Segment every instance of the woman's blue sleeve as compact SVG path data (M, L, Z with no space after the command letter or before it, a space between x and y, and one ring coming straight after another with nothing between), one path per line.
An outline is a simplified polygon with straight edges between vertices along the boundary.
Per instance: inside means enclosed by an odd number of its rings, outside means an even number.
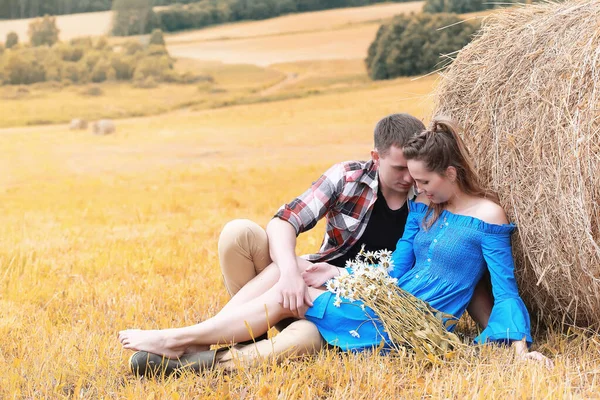
M514 263L510 240L510 231L492 234L484 234L482 242L482 249L484 258L491 276L492 290L494 297L494 305L487 326L475 340L479 344L489 341L494 341L508 343L512 341L526 339L529 346L532 342L530 331L530 318L526 307L519 295L514 273ZM514 225L504 225L497 228L510 227L514 229Z
M414 266L415 260L415 255L413 246L415 237L420 228L423 215L423 213L411 211L408 216L403 235L397 243L396 248L392 254L393 268L389 275L395 278L399 278Z

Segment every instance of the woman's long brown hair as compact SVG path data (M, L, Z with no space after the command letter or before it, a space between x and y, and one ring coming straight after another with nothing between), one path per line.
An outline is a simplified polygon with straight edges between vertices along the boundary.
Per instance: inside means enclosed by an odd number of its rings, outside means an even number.
M451 166L456 169L456 181L461 191L469 195L486 198L498 203L497 195L483 186L480 181L479 177L473 166L469 152L459 135L459 129L457 124L449 118L440 116L433 119L429 128L409 140L403 147L403 154L406 160L413 160L422 161L427 169L442 176L446 175L447 168ZM429 209L425 217L425 225L428 229L436 222L445 207L446 203L430 204Z

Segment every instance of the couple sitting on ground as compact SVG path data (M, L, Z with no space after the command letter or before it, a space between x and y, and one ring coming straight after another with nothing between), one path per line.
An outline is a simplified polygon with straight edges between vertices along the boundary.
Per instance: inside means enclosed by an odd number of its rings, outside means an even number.
M510 343L519 356L552 364L544 355L526 349L531 342L529 314L519 295L515 279L510 237L515 227L509 223L495 195L482 186L454 123L444 118L435 119L428 130L418 119L406 114L394 114L381 119L375 127L374 148L369 162L344 162L331 167L302 195L280 208L265 230L250 221L238 220L226 224L219 240L219 255L226 288L233 297L216 316L193 326L161 330L125 330L118 334L124 348L138 351L130 359L131 368L137 375L169 374L186 369L200 370L217 366L231 371L237 362L251 362L268 357L280 359L314 353L328 343L345 351L359 351L377 348L383 340L389 346L389 338L377 320L368 324L359 323L371 317L362 309L343 302L338 308L331 305L335 297L323 287L326 282L342 273L347 261L354 259L362 247L369 251L392 250L393 268L390 275L398 279L398 286L444 313L460 318L466 309L483 331L474 341ZM299 258L295 253L297 235L314 227L322 217L326 218L326 233L320 252ZM270 326L277 326L280 333L271 339L251 337L266 333ZM210 350L211 344L239 344L218 350ZM485 277L489 273L493 299ZM359 324L359 332L350 333Z

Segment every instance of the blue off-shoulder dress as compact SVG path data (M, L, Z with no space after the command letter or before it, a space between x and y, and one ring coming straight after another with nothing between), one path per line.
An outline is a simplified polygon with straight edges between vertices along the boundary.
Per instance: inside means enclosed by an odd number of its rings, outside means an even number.
M428 207L422 203L409 201L410 210L404 233L392 255L394 267L390 275L398 279L398 286L430 304L433 308L459 318L464 312L472 296L475 287L487 269L490 273L494 298L494 304L486 329L474 340L478 343L493 341L505 342L525 339L531 345L529 313L519 295L514 275L514 265L509 237L516 227L512 224L498 225L488 223L476 218L443 211L433 226L425 230L423 223ZM349 351L360 351L377 347L384 341L384 348L390 348L390 340L377 316L370 308L361 306L363 302L344 299L339 307L334 306L335 295L329 291L317 297L305 314L307 319L316 324L322 337L330 344Z

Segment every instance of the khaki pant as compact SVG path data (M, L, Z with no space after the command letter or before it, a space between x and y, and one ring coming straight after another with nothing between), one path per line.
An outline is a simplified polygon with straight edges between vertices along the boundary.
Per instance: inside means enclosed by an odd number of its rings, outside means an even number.
M218 249L221 269L226 287L231 296L238 292L243 286L267 267L271 262L267 235L264 229L250 220L234 220L225 225L219 238ZM243 346L238 345L226 352L218 353L217 363L221 367L228 370L234 369L237 363L250 364L259 362L265 359L274 359L280 361L286 358L297 357L315 353L323 347L324 343L315 325L306 320L296 320L283 329L274 337L270 339L261 340L249 345Z

